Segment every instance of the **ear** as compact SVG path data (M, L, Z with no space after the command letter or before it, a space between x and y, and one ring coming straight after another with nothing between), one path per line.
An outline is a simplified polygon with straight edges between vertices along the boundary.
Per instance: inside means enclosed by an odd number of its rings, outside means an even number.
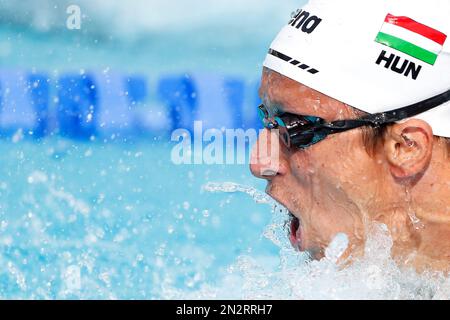
M432 129L427 122L417 119L409 119L409 120L389 126L384 138L384 149L390 168L391 174L397 179L413 179L425 171L431 160L434 140Z

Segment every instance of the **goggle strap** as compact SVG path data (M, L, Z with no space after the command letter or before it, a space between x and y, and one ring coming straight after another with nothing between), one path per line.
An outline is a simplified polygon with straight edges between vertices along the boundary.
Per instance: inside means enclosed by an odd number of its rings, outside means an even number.
M450 90L443 93L414 104L404 107L385 112L368 115L359 119L351 120L344 120L332 122L322 125L333 132L337 132L349 130L363 126L369 125L373 127L379 127L383 125L409 118L427 111L439 106L449 101L450 101Z

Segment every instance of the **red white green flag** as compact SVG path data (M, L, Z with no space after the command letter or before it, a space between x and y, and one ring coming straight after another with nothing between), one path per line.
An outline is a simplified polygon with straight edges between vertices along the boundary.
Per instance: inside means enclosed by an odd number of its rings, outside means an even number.
M429 64L434 65L438 56L442 49L447 37L444 33L404 16L395 16L389 13L386 17L382 27L375 40L380 43L400 51Z

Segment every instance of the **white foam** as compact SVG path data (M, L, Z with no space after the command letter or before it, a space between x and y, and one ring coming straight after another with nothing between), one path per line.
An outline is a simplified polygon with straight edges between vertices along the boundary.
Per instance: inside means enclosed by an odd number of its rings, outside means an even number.
M171 296L176 298L205 299L217 298L250 299L450 299L450 278L436 272L416 273L413 269L401 268L391 259L392 239L385 225L374 223L369 227L364 256L347 265L345 261L337 262L348 245L347 235L338 234L326 250L325 258L319 261L309 261L305 255L294 251L289 245L281 222L287 218L286 212L282 206L275 205L273 209L273 220L265 234L280 248L279 262L274 264L275 257L262 257L242 256L229 269L229 273L214 285L204 283L199 290L188 292L170 288ZM222 190L226 192L243 192L254 198L255 189L240 185L228 183L223 185L217 184L209 184L206 190L216 192Z

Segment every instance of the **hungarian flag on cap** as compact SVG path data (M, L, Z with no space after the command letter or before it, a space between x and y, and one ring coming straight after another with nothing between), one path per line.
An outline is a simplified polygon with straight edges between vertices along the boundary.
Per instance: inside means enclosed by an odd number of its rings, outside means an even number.
M447 37L444 33L418 22L408 17L402 16L395 16L391 14L387 14L381 29L376 38L375 41L400 51L429 64L434 65L438 56L442 49Z

